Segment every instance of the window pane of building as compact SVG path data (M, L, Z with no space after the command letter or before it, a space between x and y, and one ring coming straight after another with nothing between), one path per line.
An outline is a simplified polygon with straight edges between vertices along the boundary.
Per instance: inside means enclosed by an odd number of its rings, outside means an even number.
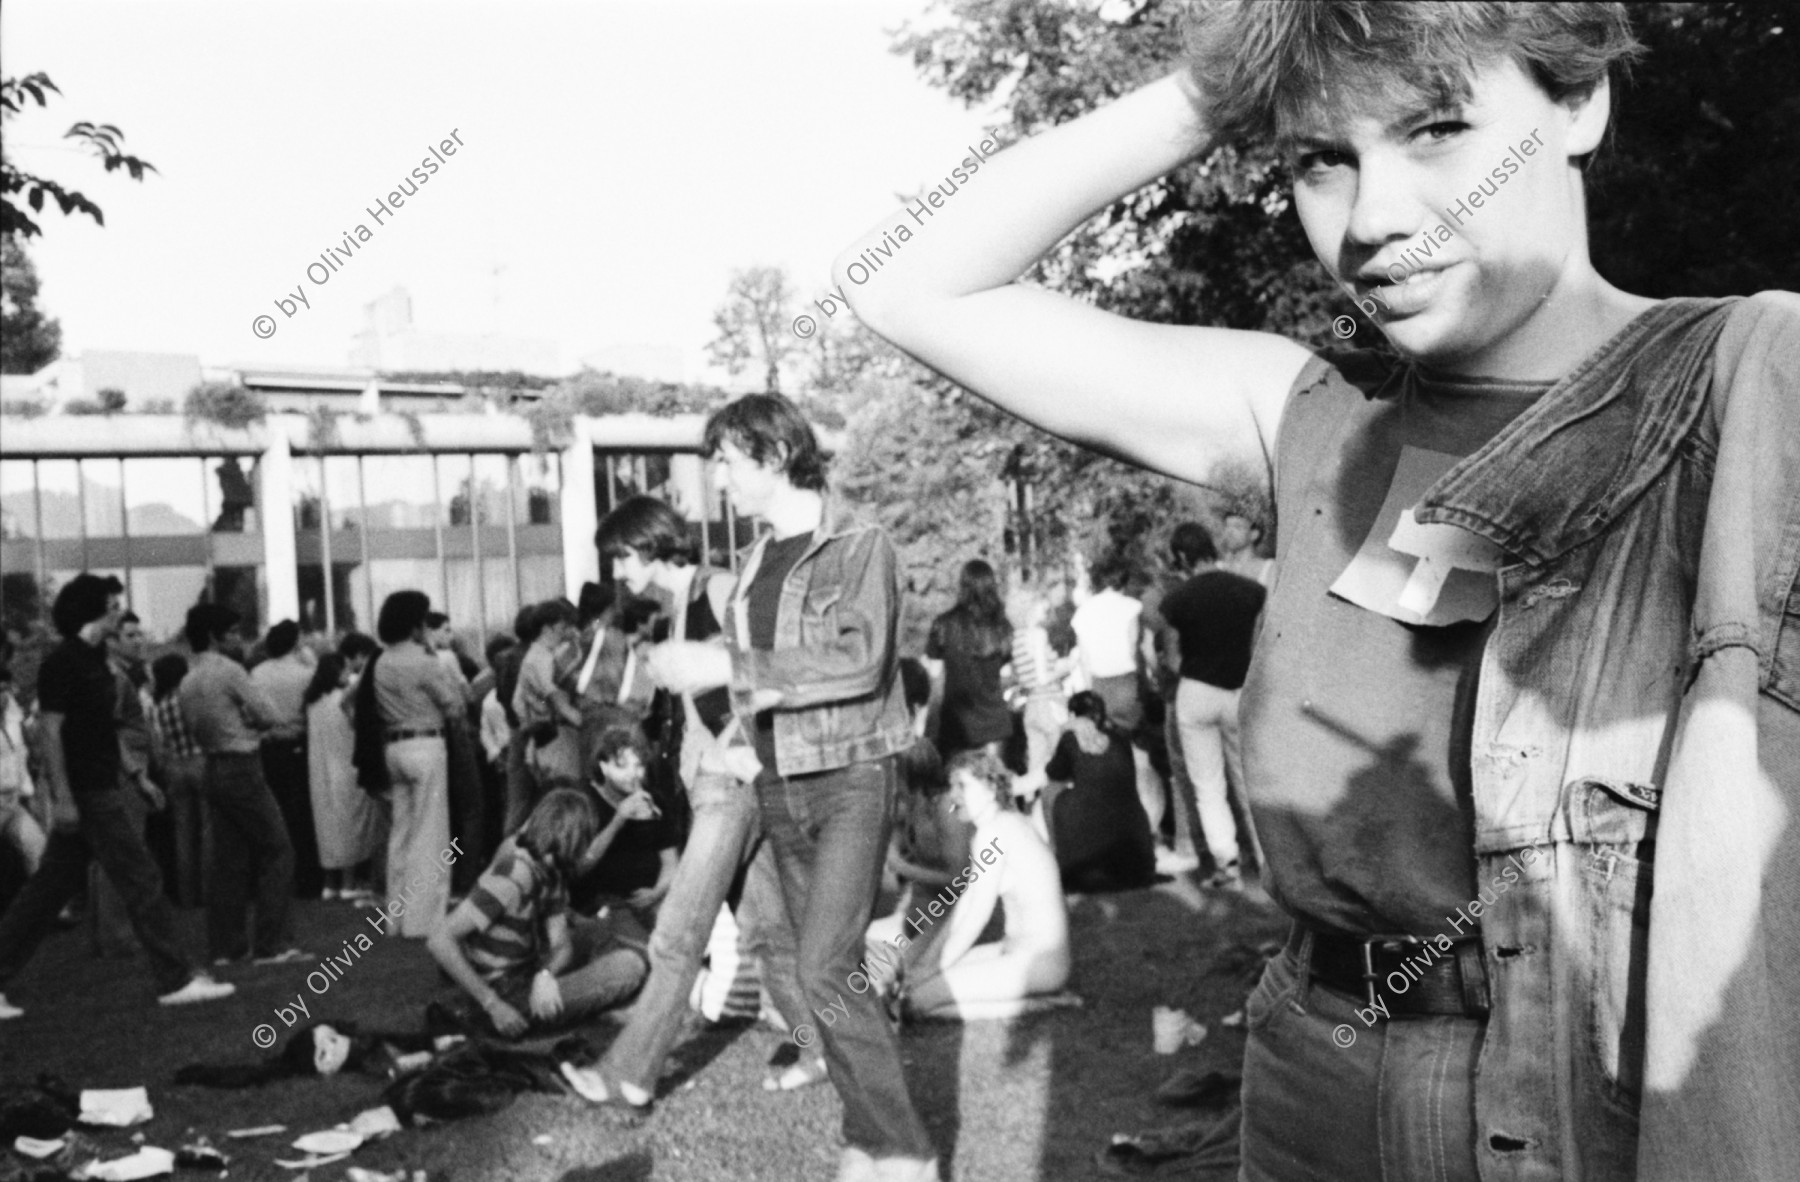
M37 534L37 516L35 493L35 478L32 461L27 460L0 460L0 540L35 538Z
M198 458L128 458L123 462L128 531L132 538L203 535L209 530L205 498L206 472Z
M507 508L510 498L508 473L509 457L501 454L486 453L473 456L472 496L477 524L504 527L507 522ZM488 549L483 546L484 556Z
M239 456L208 457L205 462L209 475L207 506L212 516L210 530L215 533L260 534L258 482L258 461L251 457Z
M363 468L364 496L369 528L394 529L431 529L441 517L434 476L432 456L397 455L393 456L366 457Z
M334 530L358 529L363 520L360 456L328 456L323 459L323 477ZM334 554L334 561L342 561L341 556Z
M518 456L515 489L515 522L522 525L553 525L560 523L560 457L551 453L528 454Z
M203 597L207 582L207 572L204 566L166 566L142 567L134 565L131 571L128 590L131 608L139 615L147 635L155 643L164 643L176 639L184 625L187 611Z
M80 488L77 462L72 460L42 460L37 463L40 517L44 537L51 539L79 539L83 532Z
M121 537L124 533L123 489L121 461L114 458L80 460L84 525L88 539Z
M386 597L395 592L403 590L423 591L431 600L434 608L439 607L442 597L438 590L440 582L440 563L434 558L375 558L369 564L374 606L377 613Z
M559 598L565 595L562 558L559 554L521 554L519 561L519 571L522 599L527 603L534 603L549 599Z
M514 618L519 608L513 567L506 554L490 557L484 554L482 566L483 596L486 618L484 623L487 634L499 631L512 631Z

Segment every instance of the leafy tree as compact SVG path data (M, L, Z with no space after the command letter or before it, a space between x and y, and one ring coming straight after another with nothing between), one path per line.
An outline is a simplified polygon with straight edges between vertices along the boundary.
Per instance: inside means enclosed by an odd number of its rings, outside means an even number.
M22 171L0 154L0 234L30 237L40 234L39 226L20 206L27 203L33 213L41 212L46 195L55 199L63 214L85 213L104 226L102 209L78 191L65 189L59 182ZM76 122L64 136L85 144L98 155L108 173L124 168L134 180L142 181L145 172L156 172L154 165L122 151L123 132L115 125ZM46 74L40 73L0 80L0 122L16 117L28 105L27 100L34 100L40 108L47 107L46 92L61 94Z
M765 392L781 392L781 368L801 346L793 332L790 312L796 295L784 270L771 266L755 266L732 273L725 301L714 314L714 323L720 335L706 347L710 360L734 376L759 363L765 371Z
M0 236L0 374L33 374L60 355L61 328L58 321L45 315L35 304L40 285L33 262L12 235Z

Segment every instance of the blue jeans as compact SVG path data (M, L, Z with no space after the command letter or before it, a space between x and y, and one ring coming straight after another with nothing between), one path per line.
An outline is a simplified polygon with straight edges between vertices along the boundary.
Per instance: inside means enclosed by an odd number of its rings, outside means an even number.
M724 775L701 772L687 792L693 816L690 834L649 941L650 976L625 1028L607 1051L601 1070L606 1079L630 1083L652 1093L688 1010L688 1001L714 922L740 867L748 860L749 868L737 914L748 951L757 957L763 982L786 1022L802 1022L808 1009L797 979L797 946L775 872L772 852L761 836L756 793L750 786Z
M772 846L788 911L798 924L799 978L811 1012L804 1020L822 1040L831 1078L842 1099L844 1142L877 1157L932 1158L936 1153L908 1095L897 1042L877 995L859 971L889 839L896 780L895 760L888 757L826 772L787 778L766 768L756 782L764 830ZM852 978L864 981L858 991Z
M1246 1006L1247 1043L1244 1063L1240 1182L1477 1182L1474 1074L1487 1023L1472 1018L1425 1016L1380 1019L1343 994L1306 980L1294 953L1285 950L1269 964Z

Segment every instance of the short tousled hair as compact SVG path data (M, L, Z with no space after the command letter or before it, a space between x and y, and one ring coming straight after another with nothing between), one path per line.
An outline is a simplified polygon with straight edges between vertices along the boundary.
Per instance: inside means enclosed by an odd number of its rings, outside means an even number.
M566 599L558 598L543 601L538 604L534 618L535 628L534 639L550 626L557 624L577 624L579 616L575 606Z
M336 652L348 662L361 657L371 656L380 650L376 640L364 633L354 631L347 634L340 640Z
M178 653L167 653L155 659L151 664L152 694L154 700L162 701L177 689L189 670L189 665L185 657Z
M1179 523L1171 533L1169 545L1172 557L1182 566L1188 568L1204 563L1217 561L1218 555L1216 545L1209 531L1201 523L1190 521Z
M692 536L685 520L672 506L657 498L646 496L634 496L624 501L603 519L596 534L596 546L602 556L611 560L633 552L645 562L662 561L678 565L692 565L698 558L698 545Z
M191 649L198 654L210 650L217 639L226 635L240 623L241 617L236 611L223 604L203 602L195 605L188 611L184 625L184 635Z
M551 865L566 878L572 875L582 854L593 839L599 827L597 809L584 791L571 788L558 788L550 791L538 802L521 826L515 839L518 846Z
M119 593L115 588L116 580L84 572L71 579L60 589L52 606L52 621L59 634L66 638L73 638L87 625L106 616L111 596Z
M420 628L424 626L431 612L430 599L424 592L416 590L400 590L387 595L380 609L377 622L377 634L383 645L392 645L406 641Z
M287 655L295 649L299 640L300 630L298 624L289 618L275 624L269 629L264 642L264 649L269 658L279 658Z
M744 395L711 414L705 425L702 455L715 458L722 444L730 441L758 464L776 464L795 488L822 492L826 487L828 457L819 444L811 426L791 400L778 393Z
M1297 4L1282 0L1214 0L1195 9L1187 27L1188 70L1203 99L1203 118L1219 142L1275 141L1329 110L1342 110L1347 96L1372 95L1395 105L1453 105L1468 99L1472 74L1495 58L1507 58L1518 64L1554 102L1590 94L1616 66L1622 75L1644 50L1630 28L1625 5L1617 3L1438 2L1434 0L1343 0Z
M637 752L640 760L647 768L651 761L651 752L647 739L636 725L628 726L613 725L604 730L599 739L596 748L596 764L617 762L618 756L628 750Z

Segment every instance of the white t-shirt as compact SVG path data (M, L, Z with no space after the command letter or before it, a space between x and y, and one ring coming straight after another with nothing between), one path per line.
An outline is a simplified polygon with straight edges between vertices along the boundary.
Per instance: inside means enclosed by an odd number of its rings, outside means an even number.
M1083 667L1091 678L1114 677L1134 673L1137 668L1136 640L1138 636L1138 621L1142 611L1141 602L1108 588L1093 595L1077 609L1071 621L1071 627L1076 634Z

